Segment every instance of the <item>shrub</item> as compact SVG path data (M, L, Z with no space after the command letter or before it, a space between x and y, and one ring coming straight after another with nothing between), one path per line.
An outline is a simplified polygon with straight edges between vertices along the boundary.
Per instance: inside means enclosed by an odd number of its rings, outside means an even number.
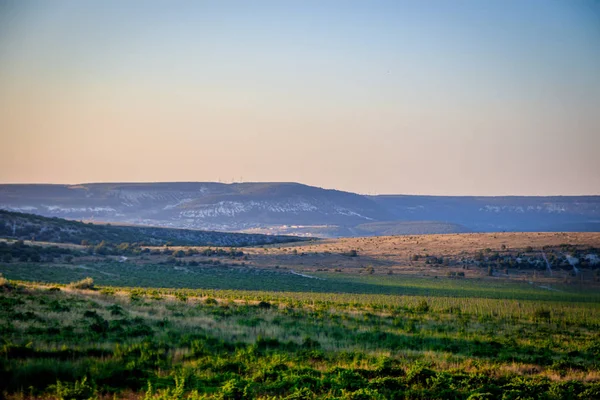
M224 400L232 400L246 398L250 398L245 382L238 379L232 379L224 383L219 394L218 398Z
M320 348L320 344L318 341L311 338L307 336L303 340L302 346L303 348L314 349Z
M217 305L218 303L216 299L209 297L205 299L204 302L207 305Z
M120 305L116 304L114 304L107 307L105 308L110 312L112 316L120 316L124 315L124 313L123 309Z
M256 347L262 350L264 350L270 348L278 348L282 345L281 344L278 339L274 338L264 338L259 336L256 341Z
M57 381L56 385L52 385L52 387L55 391L57 398L61 400L82 400L91 398L94 394L94 388L87 382L87 378L83 377L81 381L77 381L73 384L65 383L60 382L62 381Z
M551 317L551 311L547 309L543 308L539 308L534 311L533 315L535 319L544 319L549 320Z
M337 389L343 389L353 391L355 391L363 387L367 384L367 380L355 371L339 368L337 368L332 371L331 381L330 381L332 388Z
M313 394L310 389L306 387L301 387L303 388L295 388L294 390L289 396L285 397L285 400L306 400L314 398Z
M144 396L144 400L183 400L185 392L185 376L181 375L174 375L175 387L173 388L170 387L162 390L160 390L154 393L151 381L147 381L148 389ZM188 399L192 397L190 396Z
M100 291L101 294L107 296L111 296L115 294L116 290L113 288L102 288Z
M425 384L427 381L429 379L436 376L435 372L428 368L424 364L417 362L410 367L407 372L407 377L406 381L410 384Z
M271 303L264 301L260 301L258 305L258 308L266 309L270 309L272 305L271 304Z
M365 388L361 388L352 392L350 391L342 390L342 395L343 393L342 399L347 400L345 399L352 400L382 400L386 398L375 389Z
M96 311L90 310L88 310L84 312L83 317L86 318L96 319L100 319L101 317Z
M93 290L95 289L93 280L91 277L87 277L83 279L82 280L70 283L69 286L70 288L79 289L85 290L85 289L89 290Z
M185 257L186 253L182 250L178 250L178 251L174 253L174 256L178 258L180 258Z
M424 313L428 312L430 309L430 307L427 301L425 300L421 300L417 305L415 308L415 311L419 312Z
M4 278L2 274L0 274L0 288L9 288L10 286L10 285L9 281L5 278Z
M57 312L69 312L71 309L68 304L64 304L58 300L54 300L49 303L48 304L48 308L50 311Z

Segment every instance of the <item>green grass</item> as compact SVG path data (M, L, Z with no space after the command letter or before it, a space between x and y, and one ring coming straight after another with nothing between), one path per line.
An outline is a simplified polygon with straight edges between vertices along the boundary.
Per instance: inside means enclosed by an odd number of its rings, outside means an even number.
M94 291L11 282L0 294L0 331L4 344L0 358L1 388L8 397L52 395L61 398L85 398L104 395L164 398L450 398L455 399L494 398L593 398L599 393L600 307L597 303L557 300L543 301L490 298L418 296L379 294L353 294L197 289L100 287ZM438 284L457 291L471 283L452 281ZM412 285L432 285L425 281L413 280Z
M455 279L398 275L360 275L325 273L308 273L321 279L312 279L296 275L285 269L271 270L233 264L189 266L180 266L168 264L144 264L120 263L115 261L84 264L0 264L0 272L9 279L29 281L65 283L92 277L97 284L136 287L245 290L283 292L301 292L343 295L353 295L420 296L439 298L502 299L518 301L600 303L600 294L597 290L583 289L577 285L553 285L553 291L532 283L489 278L469 279Z
M333 273L308 273L321 279L304 278L284 269L261 269L238 265L179 266L168 264L141 264L104 261L80 265L25 263L0 264L0 273L10 280L0 287L0 377L0 393L9 398L53 396L57 398L201 398L378 399L581 399L600 398L600 294L595 290L563 284L550 291L533 284L488 278L456 279L394 275L357 275Z

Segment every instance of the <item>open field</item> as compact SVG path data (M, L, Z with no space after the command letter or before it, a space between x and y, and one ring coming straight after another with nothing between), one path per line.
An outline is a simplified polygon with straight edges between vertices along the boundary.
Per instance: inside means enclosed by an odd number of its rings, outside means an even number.
M328 399L600 399L600 294L596 258L600 244L600 234L509 233L388 237L329 240L238 248L119 245L69 246L8 241L0 244L0 273L13 281L0 280L0 335L4 342L0 359L1 391L8 398L54 398L61 399L114 398ZM90 276L95 284L67 285Z
M302 265L306 267L318 267L324 263L330 268L338 265L347 268L359 268L369 262L375 266L384 267L401 267L405 270L411 266L423 266L424 258L419 263L410 259L415 255L428 255L445 258L458 259L483 251L497 252L507 255L522 253L539 254L542 249L554 249L558 252L569 252L561 248L567 245L582 249L600 247L600 233L477 233L467 234L418 235L337 239L264 246L249 252L261 257L261 263L268 264L272 263L279 264ZM304 259L299 263L290 256L298 253L304 253ZM356 250L361 257L353 258L343 257L352 250Z
M600 303L582 302L562 296L542 302L535 300L484 299L473 297L404 296L394 295L343 295L220 290L158 289L105 287L93 290L12 282L0 295L0 331L4 340L1 359L2 389L9 398L50 396L56 398L120 397L125 398L334 398L353 399L374 398L531 399L596 398L600 395L600 336ZM462 291L460 286L444 284L446 290ZM536 290L530 289L531 298L536 299Z

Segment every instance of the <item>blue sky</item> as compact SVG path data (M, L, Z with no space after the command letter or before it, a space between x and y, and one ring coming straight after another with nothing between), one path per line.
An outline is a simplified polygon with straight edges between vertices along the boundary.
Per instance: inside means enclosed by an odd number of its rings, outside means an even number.
M291 181L367 193L478 194L600 194L600 2L593 0L454 1L186 1L88 1L0 1L0 89L0 127L4 145L0 151L0 181L72 183L98 181Z

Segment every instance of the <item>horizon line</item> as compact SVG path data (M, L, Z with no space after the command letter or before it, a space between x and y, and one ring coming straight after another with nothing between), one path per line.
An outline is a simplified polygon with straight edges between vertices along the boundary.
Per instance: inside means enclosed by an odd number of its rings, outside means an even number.
M593 194L510 194L487 194L483 195L479 194L438 194L406 193L366 193L340 189L336 188L330 188L293 181L234 181L230 182L214 181L118 181L98 181L94 182L66 183L31 182L29 183L17 182L0 182L0 186L74 186L97 185L123 185L146 184L213 184L228 185L251 184L293 184L316 188L343 192L366 196L409 196L432 197L600 197L600 192Z

